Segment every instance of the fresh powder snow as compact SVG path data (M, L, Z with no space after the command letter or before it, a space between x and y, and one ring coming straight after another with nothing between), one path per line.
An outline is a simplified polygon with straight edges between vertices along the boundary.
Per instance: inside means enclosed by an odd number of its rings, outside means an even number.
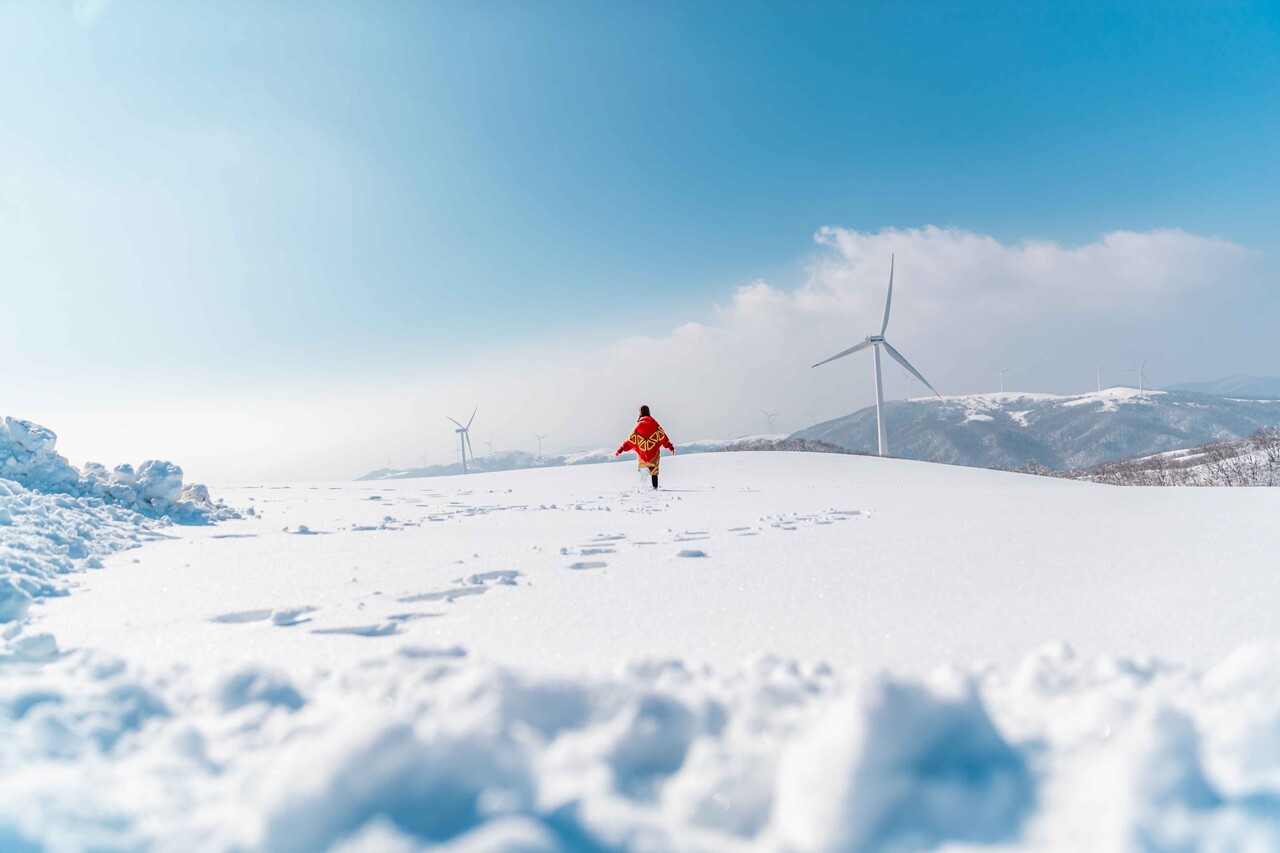
M52 432L8 419L0 444L0 570L8 587L0 724L0 849L533 850L992 850L1273 849L1280 844L1280 647L1275 646L1277 491L1126 488L890 459L810 453L713 453L665 459L660 492L624 465L575 466L426 479L217 489L218 504L167 463L75 470L56 454Z

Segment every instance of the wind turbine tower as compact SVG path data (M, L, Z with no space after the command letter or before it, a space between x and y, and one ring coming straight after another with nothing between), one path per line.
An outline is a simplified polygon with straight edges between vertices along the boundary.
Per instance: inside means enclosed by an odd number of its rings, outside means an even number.
M543 455L542 448L542 441L548 436L545 434L538 434L534 434L538 442L538 455L540 459Z
M775 419L778 413L770 413L761 409L767 420L767 429L769 434L773 434L775 429Z
M487 447L488 451L488 455L492 455L494 451L494 442L491 440L487 440L485 443Z
M891 254L891 269L884 316L879 334L869 335L862 342L812 366L817 367L870 347L873 351L878 447L879 456L887 456L888 446L884 418L884 397L882 377L881 348L917 379L932 391L939 400L941 397L931 384L895 349L891 346L884 336L889 320L892 296L894 258Z
M1102 389L1101 386L1101 370L1106 368L1109 365L1105 363L1103 365L1095 367L1097 384L1097 391L1100 393Z
M1000 393L1004 393L1004 376L1008 371L1008 369L993 368L993 370L999 374L999 385Z
M1124 372L1134 372L1136 375L1139 395L1143 395L1143 389L1145 377L1144 369L1150 357L1148 355L1138 368L1128 369Z
M455 431L459 436L460 444L460 457L462 468L462 472L464 475L468 473L467 464L467 454L470 453L473 459L475 454L471 450L471 444L469 434L469 430L474 420L475 415L478 410L477 407L465 426L458 421L450 417L448 419L458 427Z

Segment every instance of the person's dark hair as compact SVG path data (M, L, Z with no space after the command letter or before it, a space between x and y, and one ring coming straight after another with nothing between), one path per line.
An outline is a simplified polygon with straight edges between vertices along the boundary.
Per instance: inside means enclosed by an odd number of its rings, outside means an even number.
M639 409L639 417L646 417L651 416L650 409L648 405L641 405Z

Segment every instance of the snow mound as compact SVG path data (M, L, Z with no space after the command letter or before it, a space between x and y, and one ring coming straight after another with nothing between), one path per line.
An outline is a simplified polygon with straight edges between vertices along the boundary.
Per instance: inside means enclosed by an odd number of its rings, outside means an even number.
M0 625L9 625L10 655L17 655L15 643L27 642L19 636L30 606L42 598L66 594L74 574L102 567L101 557L157 537L155 528L175 522L202 524L237 515L233 510L212 501L204 485L182 483L182 469L169 462L149 460L136 470L123 464L111 472L92 462L80 473L56 452L56 435L51 429L7 416L0 423Z
M80 480L79 472L60 455L55 452L56 436L51 430L27 421L6 416L0 423L0 478L11 480L40 490L51 491L73 490Z
M56 451L57 436L52 430L28 421L6 416L0 423L0 479L9 480L33 492L66 494L76 497L89 497L154 517L167 516L182 523L205 523L220 517L233 517L234 513L211 501L207 487L201 484L183 484L183 469L169 461L147 460L135 469L132 465L123 464L110 471L97 462L88 462L80 472Z

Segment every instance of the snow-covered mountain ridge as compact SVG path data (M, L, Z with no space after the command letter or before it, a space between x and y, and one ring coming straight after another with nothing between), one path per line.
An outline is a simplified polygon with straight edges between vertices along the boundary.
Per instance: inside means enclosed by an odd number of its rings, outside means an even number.
M1168 386L1163 390L1176 391L1185 391L1223 396L1241 399L1280 399L1280 377L1268 376L1234 375L1210 381L1179 383Z
M1264 427L1280 425L1280 401L1242 400L1189 392L1143 391L1121 387L1077 395L1008 392L886 402L885 417L891 456L988 468L1020 468L1032 461L1053 469L1083 468L1109 461L1196 446L1207 442L1240 438ZM875 410L873 406L795 433L795 437L827 441L853 451L872 452L876 446Z
M1147 456L1106 463L1090 468L1065 472L1039 471L1034 472L1115 485L1134 486L1184 486L1273 487L1280 486L1280 428L1264 428L1245 438L1212 443L1183 450L1168 451Z

